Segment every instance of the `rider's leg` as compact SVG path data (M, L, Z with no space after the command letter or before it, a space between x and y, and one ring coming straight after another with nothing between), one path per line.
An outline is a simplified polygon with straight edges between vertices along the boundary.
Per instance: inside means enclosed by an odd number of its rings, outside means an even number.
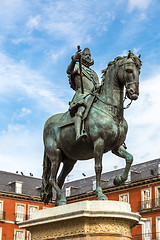
M85 111L85 107L84 106L80 106L77 111L75 115L75 126L76 136L76 140L78 140L83 136L86 135L82 133L82 135L81 134L82 122L82 118Z

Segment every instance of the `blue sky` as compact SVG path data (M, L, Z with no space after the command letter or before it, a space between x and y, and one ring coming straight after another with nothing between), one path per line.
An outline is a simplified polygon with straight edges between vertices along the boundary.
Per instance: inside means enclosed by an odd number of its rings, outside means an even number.
M134 164L160 157L160 115L159 111L160 101L159 95L160 87L160 20L159 16L160 10L160 0L94 0L90 1L84 0L77 1L73 0L41 0L37 1L25 0L5 0L1 2L0 15L0 67L0 170L15 172L20 171L27 175L31 172L37 177L41 177L42 171L43 147L42 136L44 123L53 114L66 111L68 107L68 103L75 92L69 87L66 69L72 56L76 51L78 44L81 48L90 47L95 64L93 68L101 80L101 70L105 68L107 63L119 55L125 55L130 48L137 55L141 54L143 64L140 79L140 96L125 113L129 128L126 142L128 149L134 156ZM82 172L89 176L94 174L94 160L77 163L70 176L71 180L82 177ZM119 168L125 165L124 160L108 153L103 158L103 172L113 170L116 164Z

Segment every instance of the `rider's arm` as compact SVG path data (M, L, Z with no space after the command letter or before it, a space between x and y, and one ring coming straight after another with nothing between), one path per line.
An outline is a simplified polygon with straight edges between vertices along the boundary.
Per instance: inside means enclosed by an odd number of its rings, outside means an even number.
M74 74L75 72L75 67L76 61L74 57L75 56L72 56L72 60L67 69L67 74Z
M72 60L70 64L67 69L67 74L74 74L78 72L78 68L76 62L79 62L79 60L81 56L81 52L77 51L76 54L71 57Z

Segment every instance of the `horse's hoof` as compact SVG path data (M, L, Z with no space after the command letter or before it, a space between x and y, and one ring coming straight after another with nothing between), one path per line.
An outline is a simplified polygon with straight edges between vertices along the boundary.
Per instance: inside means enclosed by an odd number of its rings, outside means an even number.
M114 180L114 184L115 186L119 186L122 185L122 181L121 176L116 176Z
M98 199L99 200L107 200L109 199L105 196L107 195L102 194L104 195L99 196Z
M68 203L65 201L59 201L58 204L58 206L66 205Z

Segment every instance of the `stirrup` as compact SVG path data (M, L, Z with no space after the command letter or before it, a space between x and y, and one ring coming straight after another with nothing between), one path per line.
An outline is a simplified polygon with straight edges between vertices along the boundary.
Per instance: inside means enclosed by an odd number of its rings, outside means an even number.
M78 141L82 139L86 139L87 137L87 133L86 132L82 134L77 136L76 139L76 141Z

